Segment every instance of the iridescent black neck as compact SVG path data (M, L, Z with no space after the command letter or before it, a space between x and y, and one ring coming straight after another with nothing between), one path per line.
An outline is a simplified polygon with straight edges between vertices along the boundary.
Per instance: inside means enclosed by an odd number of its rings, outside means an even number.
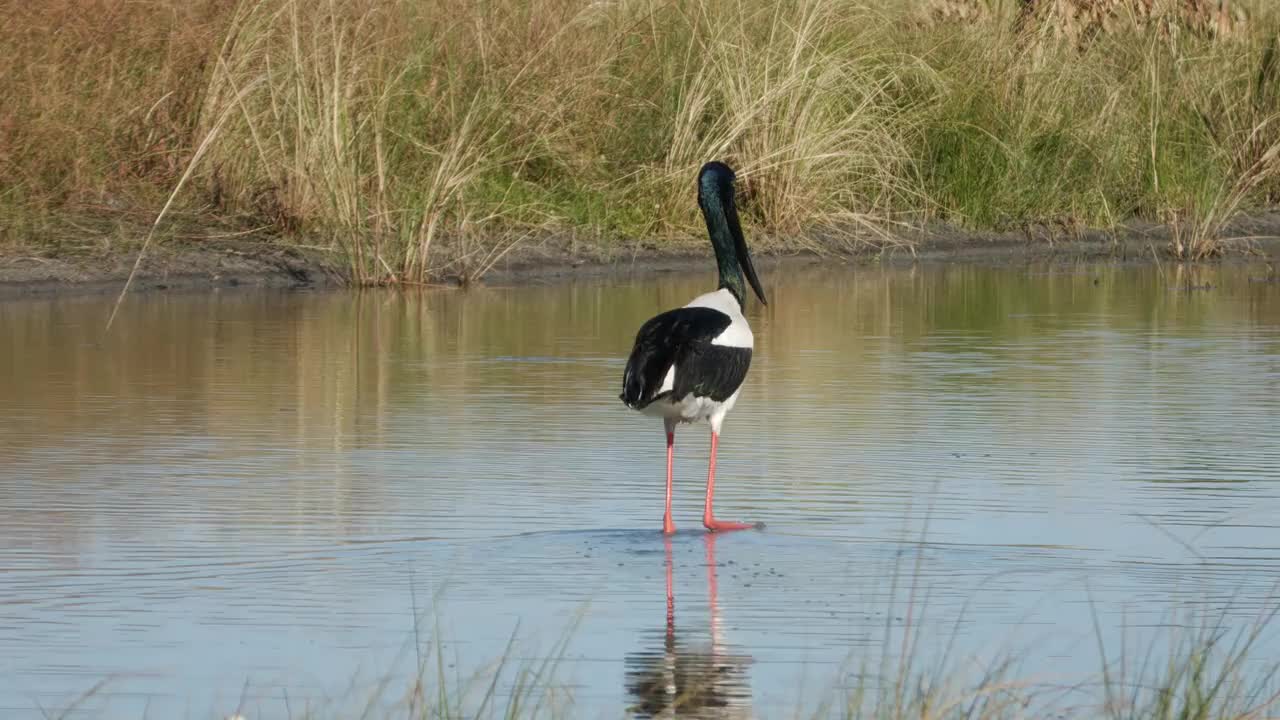
M746 287L736 248L736 240L733 230L738 221L734 205L733 174L726 166L705 168L699 179L698 199L715 253L719 274L719 288L726 289L734 296L740 306L744 305Z

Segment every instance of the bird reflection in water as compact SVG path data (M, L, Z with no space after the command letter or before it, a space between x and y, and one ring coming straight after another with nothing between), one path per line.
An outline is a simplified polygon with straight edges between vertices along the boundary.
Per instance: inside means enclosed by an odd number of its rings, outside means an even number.
M665 630L662 634L661 648L630 654L625 659L627 688L632 704L629 710L635 718L752 718L751 699L747 670L751 656L730 653L724 645L718 606L715 549L717 533L704 535L710 616L709 638L696 638L690 643L690 634L677 636L674 599L672 537L664 537L667 603Z

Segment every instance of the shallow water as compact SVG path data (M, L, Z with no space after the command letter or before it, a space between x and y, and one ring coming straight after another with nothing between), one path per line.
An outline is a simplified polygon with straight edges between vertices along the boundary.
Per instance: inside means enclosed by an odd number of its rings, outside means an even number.
M130 297L107 338L102 338L109 298L52 299L0 304L0 526L0 717L39 718L106 680L70 717L222 717L242 703L249 718L297 717L304 708L360 709L385 677L384 706L402 699L416 664L444 662L450 686L477 677L482 696L495 658L509 658L496 693L510 696L517 669L557 656L552 683L575 718L659 713L670 684L707 686L686 716L782 715L849 681L851 671L895 659L910 627L918 658L964 667L1020 652L1019 676L1084 683L1100 669L1095 620L1109 642L1140 642L1194 611L1242 628L1272 606L1280 570L1280 286L1250 266L1183 270L1095 265L997 269L970 265L902 270L782 268L768 272L771 306L749 306L758 348L746 389L725 427L719 460L718 515L767 522L767 529L707 537L699 526L708 442L705 427L677 431L676 537L660 537L664 453L661 423L626 410L617 400L624 359L640 322L707 289L704 275L424 294L247 292ZM1266 635L1260 658L1280 656L1280 640Z

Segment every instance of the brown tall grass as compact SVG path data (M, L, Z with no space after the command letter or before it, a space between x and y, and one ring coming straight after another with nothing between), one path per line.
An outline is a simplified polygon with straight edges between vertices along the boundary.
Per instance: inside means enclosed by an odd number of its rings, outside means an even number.
M12 62L0 79L0 213L5 240L42 246L135 236L172 200L159 229L206 222L327 247L347 258L356 282L421 281L436 275L476 276L531 233L567 233L595 244L650 236L675 239L698 234L700 220L691 198L692 175L707 158L726 159L741 171L743 213L759 237L842 244L887 239L894 224L941 220L981 230L1052 221L1111 226L1138 217L1172 224L1172 254L1196 259L1221 252L1223 227L1238 212L1273 206L1280 197L1280 100L1275 55L1280 10L1260 1L1234 3L1228 23L1183 12L1123 14L1112 1L1096 23L1061 3L949 0L973 7L962 13L936 13L938 0L808 0L780 4L754 0L497 0L491 3L348 0L93 0L87 3L1 1L0 48Z

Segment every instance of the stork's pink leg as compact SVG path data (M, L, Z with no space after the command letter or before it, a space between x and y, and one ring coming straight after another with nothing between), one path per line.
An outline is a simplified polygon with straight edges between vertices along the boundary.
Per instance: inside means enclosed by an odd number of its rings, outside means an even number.
M674 439L674 430L668 429L666 434L667 442L667 466L665 501L665 510L663 520L663 534L668 535L674 534L676 530L672 518L673 471Z
M715 479L716 457L718 446L718 434L713 429L712 436L709 470L707 483L703 523L706 528L713 532L752 529L757 525L737 522L719 521L714 518L713 507L714 485Z

